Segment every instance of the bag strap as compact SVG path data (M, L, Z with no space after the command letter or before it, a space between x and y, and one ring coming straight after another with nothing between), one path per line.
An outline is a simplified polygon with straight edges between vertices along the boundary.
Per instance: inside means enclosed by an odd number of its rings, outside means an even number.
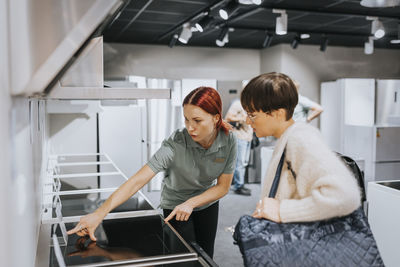
M270 190L268 198L274 198L277 192L278 187L279 185L281 173L283 166L285 154L285 149L283 152L277 168L275 176Z

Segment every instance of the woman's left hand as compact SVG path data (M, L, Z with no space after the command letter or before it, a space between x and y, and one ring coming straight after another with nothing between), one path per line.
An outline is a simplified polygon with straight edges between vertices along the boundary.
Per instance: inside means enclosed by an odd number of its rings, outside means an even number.
M280 213L280 203L278 199L265 197L263 200L260 200L256 207L256 209L253 213L252 216L255 218L263 218L268 219L275 222L281 222Z
M175 215L175 219L178 221L187 221L189 218L193 210L193 208L191 204L190 205L187 201L175 207L174 209L164 221L167 222L173 218Z

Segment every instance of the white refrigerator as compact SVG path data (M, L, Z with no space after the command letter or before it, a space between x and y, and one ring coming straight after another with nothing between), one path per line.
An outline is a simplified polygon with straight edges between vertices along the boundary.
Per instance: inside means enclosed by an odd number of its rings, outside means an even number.
M325 110L321 116L321 131L325 140L333 150L347 155L357 160L364 161L365 165L364 169L366 182L384 180L400 179L400 103L399 99L400 87L400 80L351 79L340 79L336 81L321 83L321 104Z

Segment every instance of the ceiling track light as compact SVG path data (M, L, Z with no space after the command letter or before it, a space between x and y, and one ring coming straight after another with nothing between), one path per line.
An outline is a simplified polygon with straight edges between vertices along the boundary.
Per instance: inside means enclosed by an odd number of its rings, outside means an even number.
M394 39L389 42L392 44L400 44L400 22L398 25L397 39Z
M320 46L320 51L325 52L327 48L329 40L326 36L323 35Z
M239 4L248 5L261 5L263 1L261 0L238 0Z
M190 23L185 23L182 28L182 30L180 35L178 39L181 43L186 44L187 44L189 40L192 36L192 32L191 30Z
M216 40L216 45L220 47L222 47L227 43L229 42L229 36L228 38L229 32L229 28L227 27L224 28L223 27L217 39Z
M364 45L364 53L368 55L373 54L374 48L374 37L370 36L368 39L368 42L365 42Z
M275 13L282 14L276 18L276 30L275 30L277 35L283 35L287 34L287 30L288 18L286 12L286 10L277 9L273 9L272 12Z
M207 15L205 16L195 24L195 26L199 32L203 32L204 30L205 29L210 25L213 19L211 16Z
M235 0L231 0L225 7L223 7L219 10L219 14L222 19L227 20L239 9L239 5Z
M373 17L367 16L366 19L368 20L372 20L371 27L371 34L372 34L378 39L382 38L385 34L385 30L383 25L381 21L380 21L378 17Z
M179 36L178 34L174 34L171 39L168 46L171 48L174 46L175 46L176 43L179 37Z
M390 7L399 6L400 4L400 0L361 0L360 5L362 6L374 8Z
M271 44L273 37L274 36L270 33L267 33L263 42L262 47L265 48L269 47Z
M301 39L299 35L296 35L291 44L291 47L294 49L296 49L301 41Z
M300 38L302 39L306 39L310 38L310 34L306 33L302 33L304 34L300 34Z

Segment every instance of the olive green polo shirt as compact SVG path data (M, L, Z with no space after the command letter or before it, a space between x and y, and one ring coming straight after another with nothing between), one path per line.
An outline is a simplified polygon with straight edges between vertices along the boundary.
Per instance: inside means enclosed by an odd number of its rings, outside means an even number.
M221 130L210 148L206 149L202 147L192 139L185 128L175 131L168 139L164 140L160 148L152 157L147 164L155 173L165 170L165 177L163 181L160 207L164 209L173 209L180 204L192 197L197 196L216 184L218 177L222 174L232 174L235 168L237 149L236 137L231 132L227 135ZM195 210L200 210L212 205L215 201L201 207L195 208Z

